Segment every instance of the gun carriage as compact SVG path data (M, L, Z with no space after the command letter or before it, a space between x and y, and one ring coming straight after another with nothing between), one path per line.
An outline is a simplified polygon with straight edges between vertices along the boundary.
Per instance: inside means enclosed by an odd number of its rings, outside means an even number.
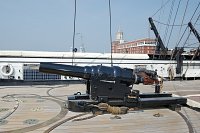
M147 108L164 106L168 106L182 104L186 104L187 99L179 97L172 97L172 94L166 93L160 93L160 85L158 81L158 77L156 72L144 69L135 69L121 68L117 66L110 67L106 66L99 65L95 66L84 66L86 67L68 65L48 63L40 63L39 71L41 72L57 74L81 78L86 80L86 93L82 94L79 92L75 93L74 95L68 96L68 106L69 110L74 111L90 111L95 107L90 105L96 105L100 103L106 103L112 106L125 106L131 108L137 107L140 108ZM139 90L134 90L133 87L134 84L138 84L140 83L147 85L155 84L155 92L151 93L144 94L140 94Z

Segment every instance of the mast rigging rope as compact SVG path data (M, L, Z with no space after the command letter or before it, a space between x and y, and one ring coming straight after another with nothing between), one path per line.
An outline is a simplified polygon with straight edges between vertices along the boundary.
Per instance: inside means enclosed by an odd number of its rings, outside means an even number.
M176 26L177 27L186 26L188 24L183 24L177 25L179 24L174 24L172 25L161 22L157 20L153 19L153 21L166 26Z
M172 3L169 15L167 22L167 24L170 24L171 19L174 7L175 0L173 0ZM167 26L165 30L164 39L165 45L166 43L166 41L168 33L169 27Z
M73 41L72 54L72 66L74 62L74 58L75 54L74 56L75 52L75 39L76 25L76 9L77 5L76 4L76 0L73 2L75 2L74 5L74 21L73 25L74 23L73 28L74 28L73 31Z
M188 26L185 29L179 40L177 41L177 43L176 43L176 47L178 47L182 39L182 40L188 28ZM185 14L186 14L187 8L188 7L189 0L187 1L186 8L185 8L184 15L183 15L182 24L181 25L183 25L183 22L185 17ZM196 13L197 9L199 8L200 2L198 3L198 6L196 8L190 20L191 21ZM188 35L184 43L183 43L183 47L185 47L185 45L191 33L191 32ZM179 33L180 33L182 27L180 28ZM171 61L173 57L171 56ZM180 35L180 34L179 34ZM172 54L173 55L173 54ZM176 56L176 55L175 55Z
M113 53L112 48L112 20L111 22L112 18L111 14L112 16L111 11L111 0L109 0L109 23L110 21L109 26L110 30L109 28L110 38L110 43L111 47L110 45L111 49L111 66L113 66L112 51Z
M195 56L199 51L200 43L195 52L195 53L192 58L186 69L184 74L182 75L185 76L191 64L195 57ZM191 21L196 13L196 12L199 7L200 3L199 1L197 8L196 8L194 13L193 14L192 18L190 19L190 23ZM191 30L184 44L185 45L187 40L188 40L189 37L191 33ZM200 13L199 16L198 15L196 22L195 20L195 24L196 24L200 16Z
M173 25L174 25L177 15L177 13L178 13L181 2L181 0L179 0L178 6L176 11L175 16L173 21ZM166 47L168 47L169 41L171 37L173 29L173 27L172 25L172 28L171 28L168 40Z
M158 9L152 16L152 17L156 15L159 11L167 5L171 0L168 0L166 3L161 6L162 7Z

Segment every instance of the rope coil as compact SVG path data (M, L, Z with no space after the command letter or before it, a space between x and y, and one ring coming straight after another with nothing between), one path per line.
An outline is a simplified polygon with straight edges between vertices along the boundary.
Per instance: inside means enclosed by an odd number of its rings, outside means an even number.
M99 103L97 106L100 110L110 112L108 113L117 114L126 114L128 110L128 107L122 107L110 106L109 104L105 103Z

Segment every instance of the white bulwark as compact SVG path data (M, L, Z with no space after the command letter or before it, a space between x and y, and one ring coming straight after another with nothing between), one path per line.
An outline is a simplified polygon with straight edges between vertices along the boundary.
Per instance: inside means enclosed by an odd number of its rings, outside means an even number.
M73 56L72 52L56 52L34 51L0 51L0 79L5 79L28 80L65 80L70 78L59 75L42 73L38 70L40 62L48 62L66 64L72 65L72 56ZM184 60L183 63L182 73L176 76L176 61L172 60L153 60L149 58L148 54L125 54L113 53L112 58L113 56L113 65L122 67L123 68L129 68L133 69L141 67L151 70L157 70L158 75L167 78L172 78L180 77L184 75L187 78L200 78L200 60L192 61L188 60ZM84 66L100 65L111 66L111 53L82 53L77 52L74 55L73 65Z

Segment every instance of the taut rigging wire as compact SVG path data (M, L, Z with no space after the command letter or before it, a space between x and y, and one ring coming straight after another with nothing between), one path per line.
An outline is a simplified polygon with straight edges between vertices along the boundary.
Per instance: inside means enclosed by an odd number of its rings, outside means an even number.
M196 13L196 12L198 9L200 5L200 1L198 4L198 5L195 10L190 20L191 21ZM182 39L188 27L189 26L187 26L183 34L182 35L182 36L176 46L177 46L181 43L180 42ZM185 45L187 41L188 40L191 33L190 31L184 43L183 47L185 47ZM195 26L200 17L200 13L199 16L198 16L196 21L195 22L194 24ZM188 5L189 0L187 2L186 8L184 14L185 17L185 13ZM182 22L183 24L183 19ZM180 32L179 31L179 33L180 33Z
M196 21L195 22L194 24L195 26L200 17L200 12L199 14Z
M109 24L110 30L109 28L110 34L110 38L111 52L111 66L113 66L112 52L112 26L111 28L112 24L111 26L112 23L111 18L112 20L111 11L111 0L109 0L109 20L110 24L109 22L110 26Z
M196 6L196 8L194 13L193 14L191 19L189 20L191 21L196 13L197 9L198 10L200 3L199 1L197 8Z
M185 39L184 47L186 44L187 40L188 40L191 33L191 30L186 40ZM200 14L199 14L196 21L195 20L194 26L195 26L197 22L200 17ZM198 49L200 46L199 44Z
M164 12L164 8L162 11L163 12L160 11L158 19L160 22L161 17L161 13L165 13ZM161 25L160 24L158 26L159 28L158 29L160 34L161 29ZM162 8L163 4L164 0L162 0L161 6Z
M156 15L160 10L168 4L171 0L168 0L166 3L161 6L162 7L158 9L152 16L152 17Z
M77 6L76 2L77 4L76 0L73 2L75 2L74 5L74 23L72 24L74 24L73 28L74 26L73 31L73 41L72 56L72 66L74 62L75 51L76 53L75 48L75 39L76 25L76 10ZM112 32L111 23L112 25L111 17L112 19L111 14L111 0L109 0L109 16L110 20L109 18L110 26L109 25L110 29L110 37L111 51L111 66L113 66L112 51Z
M154 19L153 21L166 26L178 26L176 27L186 26L188 24L179 24L181 25L175 24L172 25L164 23Z
M193 18L196 13L196 12L198 9L200 5L200 2L199 2L197 7L196 7L195 11L192 16L190 20L190 22L191 22ZM192 32L190 32L187 37L183 45L183 47L184 47L187 41L188 40L191 33ZM196 25L197 20L198 22L199 15L197 19L195 22ZM185 31L186 31L186 30L185 29ZM185 32L184 33L185 35ZM180 42L180 41L179 40L179 42Z
M184 74L183 75L185 76L187 72L187 71L189 68L191 64L195 57L195 56L199 51L200 43L195 52L195 53L192 58L186 69ZM195 10L195 11L191 19L190 18L190 23L195 14L198 8L199 8L200 2L199 3L196 9ZM191 33L191 30L184 44L184 47ZM196 24L200 16L200 13L199 16L198 15L196 22L195 20L195 24Z
M189 0L187 0L186 6L184 12L183 17L181 22L181 26L179 30L179 37L178 37L179 39L182 28L185 17L187 11ZM176 46L177 48L179 44L178 43L178 39L177 41ZM186 27L186 29L187 29L187 28Z
M188 27L189 26L187 26L184 31L176 46L178 46L183 38L183 37L185 34ZM199 8L200 2L199 2L190 20L191 21L196 13L197 9ZM190 32L183 46L183 48L185 44L191 33L192 32Z
M175 14L174 21L173 19L173 24L174 25L177 15L178 11L180 6L181 0L179 0L178 6ZM169 41L171 37L173 29L173 26L172 27L169 35L168 41L166 47L168 47Z
M74 23L73 28L73 41L72 54L72 66L74 61L74 55L75 57L74 53L75 55L75 39L76 25L76 9L77 5L76 4L76 0L74 0L75 4L74 2L74 21L73 25Z
M184 46L186 47L184 48L190 48L190 46L195 45L200 43L198 42L194 42L196 43L192 43ZM193 47L191 48L195 48L197 47Z
M167 22L167 24L170 24L171 19L174 7L175 0L173 0L172 3L169 15ZM169 27L167 26L165 30L164 39L165 44L166 44L166 40L168 33Z

